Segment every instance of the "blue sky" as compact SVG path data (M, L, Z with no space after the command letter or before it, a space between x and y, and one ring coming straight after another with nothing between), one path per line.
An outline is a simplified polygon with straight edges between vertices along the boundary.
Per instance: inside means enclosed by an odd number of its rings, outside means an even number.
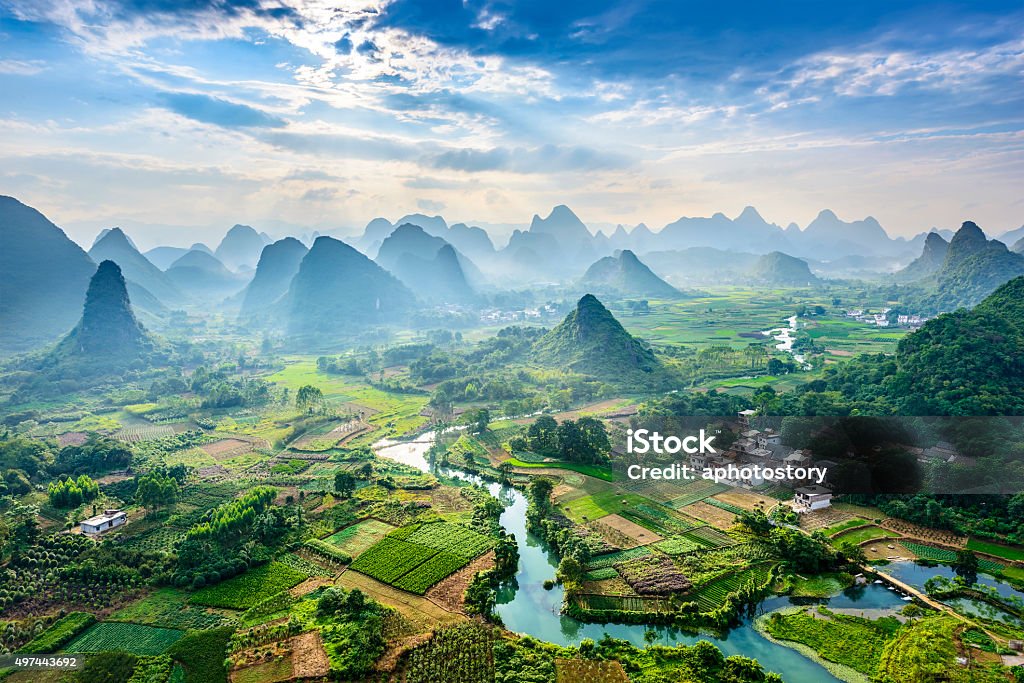
M1020 2L515 2L371 0L120 1L0 0L0 189L38 207L84 242L103 224L179 226L138 228L140 243L184 243L242 221L282 234L290 226L356 229L378 214L392 219L409 212L441 213L452 222L522 223L564 202L589 223L661 226L684 215L736 214L751 203L770 221L804 225L826 206L848 220L874 214L891 234L908 235L973 219L993 235L1024 224L1024 8Z

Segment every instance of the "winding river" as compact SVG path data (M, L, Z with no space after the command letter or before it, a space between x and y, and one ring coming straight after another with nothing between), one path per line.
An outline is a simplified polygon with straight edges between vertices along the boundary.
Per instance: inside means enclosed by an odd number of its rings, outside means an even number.
M792 649L772 642L760 635L748 619L722 637L685 633L673 628L631 624L602 624L584 623L560 614L563 592L561 585L545 591L543 581L554 578L559 559L536 537L526 530L526 511L528 502L524 494L513 488L490 482L458 469L431 467L425 456L432 442L433 434L427 433L410 442L381 441L374 445L377 455L429 472L482 485L507 506L499 520L504 529L516 537L520 558L517 574L511 582L499 590L496 610L508 630L564 646L577 645L584 639L599 640L606 634L644 648L647 643L645 633L653 630L658 637L653 642L664 645L691 644L704 639L718 646L726 656L737 654L757 659L766 670L781 673L787 681L806 683L835 683L839 680L823 667ZM864 587L851 589L825 600L804 600L802 604L818 602L856 614L865 609L867 617L877 616L877 610L894 611L905 605L897 594L873 583ZM763 614L796 603L788 597L772 597L759 604L758 613Z

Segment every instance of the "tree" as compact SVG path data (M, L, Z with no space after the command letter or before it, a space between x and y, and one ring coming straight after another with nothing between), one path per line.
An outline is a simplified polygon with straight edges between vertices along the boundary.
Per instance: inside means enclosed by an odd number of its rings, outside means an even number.
M964 580L968 585L972 585L977 582L977 575L979 568L979 562L977 556L971 551L967 549L962 549L957 551L955 560L953 564L953 568L956 574Z
M599 463L604 461L610 449L610 443L604 423L599 419L592 417L581 417L577 422L587 455L587 461L593 463Z
M166 505L171 505L178 501L178 480L161 471L154 470L139 477L136 489L135 500L141 505L146 508L155 510Z
M571 420L566 420L557 426L557 434L558 454L563 459L572 462L588 462L586 445L581 431L577 423Z
M530 449L539 454L550 456L555 456L558 452L558 423L554 418L548 415L542 415L527 429L527 439Z
M471 424L471 427L474 433L480 434L486 431L490 422L490 415L489 410L485 408L482 408L477 411Z
M761 536L767 535L774 526L762 510L755 510L753 511L744 511L736 518L736 523L744 527L752 533Z
M846 558L849 563L861 565L867 563L867 557L865 552L862 547L849 541L839 544L839 549L842 555Z
M317 387L310 385L304 385L297 391L295 402L296 407L308 413L313 413L323 408L324 402L323 392Z
M342 498L349 498L354 493L356 482L355 476L348 472L339 472L335 474L334 483L335 492L339 494Z

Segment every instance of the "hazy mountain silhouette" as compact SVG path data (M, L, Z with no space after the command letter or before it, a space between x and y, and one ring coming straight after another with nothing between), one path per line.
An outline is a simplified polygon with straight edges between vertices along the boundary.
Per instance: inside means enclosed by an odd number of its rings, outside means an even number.
M921 255L896 274L896 278L903 281L913 281L932 275L940 270L945 262L949 244L942 236L932 231L926 238Z
M680 296L680 292L658 276L630 250L622 250L618 255L601 258L589 267L581 281L582 285L591 291L617 293L628 296L638 296L660 298L672 298Z
M451 288L461 281L472 287L478 286L484 277L469 258L455 250L456 262L452 264L443 259L437 260L441 248L451 245L443 238L431 235L418 225L407 223L399 226L383 241L374 260L419 293L421 285L430 290L428 298L436 300L438 296L447 295L450 302L462 302L474 298L465 292L457 292ZM436 274L432 274L430 264L442 270ZM425 277L429 278L428 282L420 282ZM457 266L457 273L452 266Z
M235 224L226 234L213 254L227 268L234 270L244 267L255 267L265 244L264 240L256 230L247 225Z
M760 256L750 271L751 279L759 283L773 285L803 286L818 284L820 280L811 273L808 262L781 252L771 252L771 253Z
M403 318L415 305L415 296L399 280L354 248L337 239L322 236L317 238L312 247L302 260L284 301L290 334L300 336L351 336L367 325L397 321Z
M575 255L583 245L589 245L592 239L592 235L580 219L566 205L557 205L551 211L547 217L543 218L536 214L532 218L529 233L536 234L550 235L559 245L566 255Z
M638 375L654 373L661 370L661 365L652 352L643 342L630 335L600 301L590 293L579 300L575 309L557 326L536 342L534 346L534 356L540 364L569 369L578 373L620 381L628 381Z
M172 306L182 300L184 295L172 282L167 275L137 250L128 236L120 228L116 227L105 231L89 251L89 256L95 261L111 260L117 264L126 280L137 283L164 304Z
M477 296L467 280L456 251L450 244L444 243L432 258L425 258L406 252L400 255L392 271L401 281L416 292L417 296L434 303L470 303L477 300Z
M219 299L239 291L246 283L246 278L230 272L216 257L199 250L191 250L173 263L166 273L169 279L181 290L195 297L209 301Z
M290 284L308 250L298 239L287 237L264 247L259 260L253 280L245 288L240 316L250 316L270 309L275 302L287 293Z
M60 229L38 211L9 196L0 196L0 352L21 352L51 342L73 327L80 314L85 291L96 267L90 257Z

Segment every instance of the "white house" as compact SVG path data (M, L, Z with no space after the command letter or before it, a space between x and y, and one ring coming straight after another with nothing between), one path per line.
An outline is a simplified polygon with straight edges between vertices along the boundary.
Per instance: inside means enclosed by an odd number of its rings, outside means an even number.
M99 534L111 529L125 524L127 520L127 516L126 512L116 509L106 509L103 514L92 517L82 521L80 524L81 532L88 534Z
M798 511L804 512L818 510L827 508L831 506L832 491L825 487L814 485L795 489L794 503Z

